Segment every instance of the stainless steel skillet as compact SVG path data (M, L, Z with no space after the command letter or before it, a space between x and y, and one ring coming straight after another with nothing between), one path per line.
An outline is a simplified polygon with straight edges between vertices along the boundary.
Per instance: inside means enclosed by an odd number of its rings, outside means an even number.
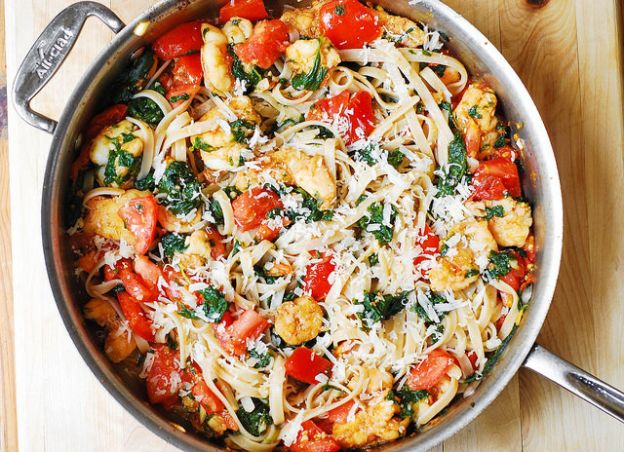
M80 132L106 94L107 88L135 50L177 24L194 19L214 17L224 1L198 0L164 0L126 26L111 10L95 2L76 3L62 11L46 28L26 56L16 76L13 97L18 113L31 125L54 134L43 188L42 231L48 275L61 316L77 348L98 379L121 404L149 428L182 449L219 450L190 432L184 432L147 403L141 389L131 385L119 375L99 348L84 322L79 308L82 295L73 275L71 256L65 234L64 209L68 199L69 171ZM410 6L406 0L381 0L376 2L392 12L424 22L448 35L452 49L472 73L484 77L496 91L507 117L524 126L517 131L526 146L521 159L525 170L523 184L526 195L534 203L536 244L538 249L538 273L529 308L516 335L501 359L473 396L457 401L442 417L415 436L379 447L380 450L427 449L448 438L471 421L493 401L520 367L526 367L550 379L624 422L624 394L537 345L535 341L549 308L558 275L562 243L562 200L557 169L549 138L535 106L521 81L503 57L483 35L453 10L436 0L421 0ZM118 34L95 60L73 92L58 122L38 114L30 108L30 101L46 84L61 65L77 39L84 22L90 15L98 18ZM267 2L273 12L279 13L285 4L303 5L295 0Z

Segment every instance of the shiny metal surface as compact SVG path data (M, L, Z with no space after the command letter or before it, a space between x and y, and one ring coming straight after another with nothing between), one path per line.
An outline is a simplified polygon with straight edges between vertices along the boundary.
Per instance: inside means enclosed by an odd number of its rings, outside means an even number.
M536 343L522 366L528 368L558 384L575 395L582 398L618 420L624 423L624 393L599 380L592 375L553 354Z
M449 45L473 74L485 78L497 93L507 117L515 123L522 123L523 127L517 131L525 144L521 157L525 170L523 184L526 195L534 204L536 245L538 249L538 273L531 304L515 337L493 372L482 383L472 397L457 401L439 421L415 436L375 448L383 451L427 449L448 438L471 421L491 403L507 384L528 356L547 313L557 280L562 243L562 204L558 173L549 138L536 108L521 81L499 52L480 32L453 10L437 0L422 0L411 6L406 0L381 0L377 2L392 12L427 23L451 37ZM74 147L80 131L90 117L109 84L134 50L179 23L200 17L215 17L219 7L226 1L194 0L165 0L147 11L122 30L94 62L69 100L54 133L45 179L42 207L42 230L48 274L58 307L67 328L79 351L96 376L115 398L144 424L170 442L187 450L220 450L192 434L181 431L146 402L141 388L131 387L124 382L95 343L83 320L78 305L82 293L73 276L71 255L67 243L63 221L63 210L68 194L69 169L75 155ZM549 370L552 363L560 365L553 355L543 352L536 358L528 357L526 365L561 384L562 373L555 374ZM623 401L621 393L612 392L613 399L607 400L592 396L591 385L585 385L581 395L594 403ZM285 4L304 5L296 1L266 1L271 12L279 14ZM22 68L32 68L32 62L26 62ZM584 375L593 385L601 384ZM68 14L82 3L67 9ZM17 109L24 114L24 104ZM31 100L23 96L18 101ZM48 30L54 36L55 29Z
M74 45L86 20L91 16L95 16L107 25L113 32L118 33L126 25L111 10L98 3L89 1L75 4L59 13L48 25L30 49L18 70L14 85L14 96L16 109L20 115L26 122L35 127L50 133L54 133L57 122L32 110L29 103L36 95L51 79L67 57Z

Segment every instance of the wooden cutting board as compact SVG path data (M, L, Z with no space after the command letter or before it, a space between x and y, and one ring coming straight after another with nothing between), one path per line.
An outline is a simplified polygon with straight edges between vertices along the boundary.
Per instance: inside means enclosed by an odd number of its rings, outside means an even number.
M565 211L565 245L559 286L539 341L558 354L624 389L624 268L624 134L622 52L622 8L618 0L448 0L450 4L485 33L513 65L534 98L552 138L562 180ZM0 234L0 372L3 383L1 418L3 450L48 451L153 451L174 449L135 421L100 385L83 362L65 330L50 293L42 255L39 212L42 180L51 137L24 124L9 106L10 199L12 210L13 303L10 294L7 218L6 136L2 108L6 113L4 69L0 63ZM450 451L503 450L582 450L587 451L624 450L624 427L603 413L527 371L520 371L500 397L472 424L437 449ZM70 0L9 0L6 6L6 35L8 87L20 62L38 34ZM112 35L102 24L89 20L69 60L33 106L56 119L69 95L85 69ZM127 22L155 2L148 0L102 0Z

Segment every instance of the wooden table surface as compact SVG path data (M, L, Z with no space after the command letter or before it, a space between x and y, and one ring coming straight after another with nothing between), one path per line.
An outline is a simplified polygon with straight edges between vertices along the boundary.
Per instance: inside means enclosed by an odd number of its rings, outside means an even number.
M554 146L562 182L565 212L565 235L563 259L558 288L539 341L558 354L619 387L624 389L624 233L624 127L622 5L616 0L446 0L476 26L503 52L529 89L549 131ZM42 255L39 213L42 181L51 137L24 124L9 106L9 145L7 154L6 91L23 56L45 26L70 0L7 0L5 36L0 36L0 257L0 377L3 383L0 395L0 449L34 451L140 450L153 451L174 449L136 422L99 384L76 351L60 319L49 288ZM571 395L527 371L520 371L503 393L476 421L437 449L449 451L502 450L550 451L569 450L598 451L624 450L624 426ZM78 43L62 70L33 104L37 109L55 118L83 72L112 35L101 23L89 20ZM102 0L127 22L155 2L148 0ZM10 174L11 235L9 228L8 166ZM5 70L2 39L6 39L8 83Z

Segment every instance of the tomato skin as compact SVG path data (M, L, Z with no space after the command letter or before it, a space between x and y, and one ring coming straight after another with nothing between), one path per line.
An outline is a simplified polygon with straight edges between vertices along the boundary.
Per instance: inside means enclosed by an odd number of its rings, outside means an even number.
M149 401L153 404L161 404L167 407L174 405L178 400L178 394L181 388L184 374L178 363L178 359L177 354L166 345L163 344L153 345L154 355L154 359L151 367L147 373L146 382L146 387Z
M255 187L243 193L233 200L232 205L235 220L241 231L247 231L259 227L270 211L277 208L282 208L283 205L278 195L271 190Z
M220 324L213 326L217 337L226 351L235 356L244 355L247 351L247 339L257 339L270 325L268 321L262 316L253 310L246 310L235 320L231 322L231 314L226 320L226 315Z
M290 43L288 29L285 23L278 19L263 21L256 25L250 38L234 47L234 51L241 61L245 63L254 64L263 69L269 69L286 49Z
M318 355L313 351L307 347L301 346L294 351L287 359L285 364L286 374L300 381L310 384L317 384L316 376L320 374L328 374L333 366L330 361Z
M424 228L421 230L420 235L416 243L422 248L422 254L416 257L413 262L415 267L419 270L424 277L428 277L430 268L426 268L427 266L421 264L434 260L438 253L440 240L438 236L432 231L428 224L425 224Z
M359 91L351 96L348 90L345 90L340 93L329 98L325 98L318 101L312 106L306 117L307 120L315 120L325 122L332 124L336 119L336 117L343 117L347 119L348 127L346 132L343 137L349 144L365 138L374 130L375 124L375 118L372 103L372 96L366 91Z
M72 180L76 181L81 170L90 163L89 148L90 141L98 135L100 131L109 126L118 123L126 117L128 107L124 104L117 104L110 107L93 117L86 128L84 140L80 153L76 160L72 164L70 174Z
M111 269L108 265L104 267L104 276L105 280L119 279L121 280L125 290L132 298L137 300L137 302L147 302L156 300L158 296L158 292L139 275L134 271L132 263L127 259L123 258L116 262L114 269Z
M226 246L224 242L224 238L215 227L208 227L204 229L207 235L210 242L211 248L211 257L216 260L226 255Z
M481 162L473 175L473 185L475 188L474 199L493 200L504 198L504 193L501 193L501 184L511 197L520 197L522 193L517 165L509 160L504 158L496 158L494 159Z
M199 86L203 78L203 71L201 62L201 58L199 52L194 54L181 56L176 60L172 74L173 78L173 86L176 87Z
M295 452L338 452L341 448L337 441L330 435L329 435L316 425L314 421L308 420L301 424L302 429L296 442L290 446L290 451Z
M166 282L164 289L168 298L174 301L184 302L186 300L194 297L198 302L202 300L199 294L190 292L187 288L187 282L183 275L175 270L170 266L165 266L163 270L163 276Z
M94 270L102 257L103 257L104 253L100 251L94 250L89 252L88 252L79 258L77 262L77 266L85 271L85 272L90 273Z
M333 423L343 423L347 422L348 416L354 404L354 401L350 401L328 412L326 418L316 418L315 423L324 431L329 434L331 434L333 430Z
M406 381L409 388L414 391L421 390L427 390L435 386L444 376L448 368L455 363L454 358L448 353L440 349L435 349L428 354L424 361L413 367Z
M317 301L323 300L331 289L332 285L329 281L330 274L333 273L336 267L332 256L325 256L320 262L309 264L306 268L306 273L304 279L304 283L303 287L305 291L309 291L312 297Z
M251 21L255 21L268 18L268 14L264 5L263 0L230 0L220 9L219 16L219 21L222 25L233 17L238 17L247 19Z
M375 11L363 5L356 0L335 0L327 3L321 7L319 13L321 34L329 38L334 46L339 49L360 48L380 37L382 29Z
M134 261L134 270L143 280L146 283L153 289L158 290L157 288L158 282L162 274L160 267L151 261L148 257L142 255L136 257Z
M157 221L157 203L153 195L145 197L132 199L119 209L118 214L124 222L126 228L132 233L136 240L134 247L137 254L141 255L146 253L154 239L156 231Z
M201 34L202 21L195 21L181 24L158 38L152 46L154 52L161 60L168 60L188 54L200 50L203 44L203 40Z
M221 413L225 408L225 407L221 401L209 388L203 379L194 384L192 389L192 393L195 398L202 406L206 411L209 414Z
M140 303L125 291L117 293L119 304L124 315L132 332L149 342L153 342L155 338L151 326L152 326L152 322L143 310Z

